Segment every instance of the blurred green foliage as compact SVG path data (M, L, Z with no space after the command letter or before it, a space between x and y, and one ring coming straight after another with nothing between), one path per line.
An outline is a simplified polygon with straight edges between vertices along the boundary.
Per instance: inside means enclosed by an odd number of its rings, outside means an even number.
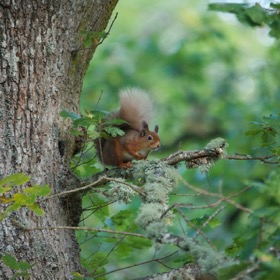
M85 78L81 100L81 111L112 110L118 107L118 92L122 87L133 86L142 87L150 92L157 109L155 123L159 124L162 144L161 152L152 156L161 158L180 149L201 149L214 137L224 137L229 144L228 153L252 154L258 156L274 154L279 156L280 60L278 34L280 33L279 14L257 5L240 4L213 4L208 8L205 1L150 1L146 0L138 1L121 0L116 9L118 16L107 39L98 47ZM188 170L181 164L177 170L191 184L214 193L233 194L250 185L250 190L236 197L235 201L254 211L251 215L227 203L226 209L202 230L217 248L231 257L240 259L241 263L219 273L220 279L229 279L249 267L251 258L258 258L262 268L256 279L277 279L266 277L279 276L279 261L276 257L280 238L279 190L280 186L279 165L267 164L254 161L218 161L206 175L197 170ZM153 256L164 256L174 250L174 246L160 246L129 237L117 238L112 235L76 232L82 249L82 258L91 276L153 258ZM142 231L133 221L141 202L136 196L129 205L108 202L101 194L92 193L84 197L84 223L89 226L126 231ZM145 269L141 266L111 274L97 279L130 279L138 275L145 275L169 270L159 263L152 262L145 265ZM175 195L170 195L170 204L182 202L198 205L215 203L215 198L195 195L183 184L179 184ZM214 208L186 210L188 220L198 228L215 212ZM177 267L192 260L192 256L181 252L165 261L166 266ZM192 236L197 231L183 224L182 218L173 221L172 232ZM100 164L93 162L89 165L82 165L75 171L81 176L87 176L101 168ZM241 25L232 14L215 12L229 12L237 15L238 20L248 25ZM277 156L270 161L278 162ZM276 4L271 9L280 9ZM275 255L269 248L276 250ZM93 156L87 153L87 159Z

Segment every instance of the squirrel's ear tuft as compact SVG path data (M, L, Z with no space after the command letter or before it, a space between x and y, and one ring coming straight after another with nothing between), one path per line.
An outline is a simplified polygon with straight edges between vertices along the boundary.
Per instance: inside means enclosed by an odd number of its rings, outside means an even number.
M141 136L139 137L144 137L146 134L146 130L144 129L142 129L139 134Z
M155 127L155 131L157 134L159 130L159 126L157 124Z
M144 120L142 123L143 127L141 131L140 132L140 137L142 137L146 135L149 131L149 129L148 125Z
M143 130L149 131L149 128L147 123L145 122L147 121L143 121L142 123L143 127Z

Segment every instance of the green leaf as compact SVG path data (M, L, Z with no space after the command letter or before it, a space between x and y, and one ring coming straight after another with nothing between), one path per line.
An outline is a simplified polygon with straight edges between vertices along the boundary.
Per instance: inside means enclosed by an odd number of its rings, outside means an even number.
M279 213L279 207L262 207L264 208L260 208L254 211L252 215L259 218L268 218L268 219L272 217L273 217Z
M76 280L84 280L85 279L80 273L76 272L72 272L71 275L74 277L71 279Z
M99 135L98 139L99 138L109 139L110 137L107 133L103 132L100 132Z
M104 129L106 132L107 133L113 137L121 136L125 135L125 132L119 128L115 127L108 127Z
M262 131L262 129L252 129L245 132L246 137L247 136L254 136L260 134Z
M30 194L36 196L46 196L50 194L51 193L51 189L48 185L44 185L40 186L41 185L34 185L36 186L29 187L24 189L23 191L28 194Z
M80 118L80 115L76 114L78 113L71 112L64 110L63 109L60 113L60 116L64 118L65 119L69 117L72 121L76 120Z
M270 7L273 8L280 10L280 4L278 3L270 3Z
M96 131L91 131L88 133L88 137L89 135L90 139L94 139L94 140L98 138L99 138L100 134Z
M102 267L100 267L103 271L103 267L109 262L107 257L107 259L106 260L107 254L107 252L99 251L96 253L95 253L93 257L86 260L84 259L82 260L83 266L85 266L86 267L88 271L95 270L96 267L100 265L101 261L102 263Z
M213 3L208 5L209 9L209 10L222 12L226 12L236 14L237 17L240 22L254 27L255 26L260 26L267 22L268 18L266 10L263 8L257 3L253 6L249 6L248 4L234 3Z
M8 204L14 201L14 198L4 197L5 196L0 196L0 203L7 204Z
M277 155L275 156L280 156L280 147L276 148L275 148L271 150L273 154Z
M43 216L44 214L44 210L42 208L41 209L37 203L33 203L33 204L26 206L31 210L35 213L35 214L39 216Z
M18 270L19 268L18 264L16 260L12 255L8 254L7 254L3 256L2 259L3 263L7 266L12 269Z
M200 227L209 219L209 215L208 214L204 214L203 216L193 219L191 221L196 227ZM207 224L208 225L212 228L214 228L220 225L222 223L216 218L214 218L210 220Z
M147 239L139 238L130 236L126 238L125 242L127 245L128 246L135 249L143 249L152 247L153 244L151 240Z
M260 26L266 21L267 15L266 17L266 12L259 4L255 4L255 5L251 7L246 10L246 14L249 18L251 21L250 23L254 25L258 25Z
M85 203L88 205L88 204L92 205L93 202L95 206L96 206L97 211L94 214L94 216L98 218L102 223L105 223L106 218L109 216L109 209L106 200L103 199L97 195L95 195L94 199L92 202L91 196L86 196L84 201L89 200ZM91 213L92 213L92 209L91 211L84 211L84 216L86 216Z
M248 264L244 262L243 263L237 264L235 264L231 266L223 268L218 271L218 279L221 280L225 280L232 279L241 271L245 270L248 266Z
M219 219L218 218L214 218L210 220L209 223L208 223L211 228L215 228L219 226L220 224L221 226L221 223Z
M9 191L9 189L10 191L12 187L0 187L0 194L3 194Z
M106 37L108 34L107 32L103 31L98 32L86 31L81 31L80 33L84 38L84 47L86 48L90 48L93 44L94 42Z
M240 252L244 246L244 243L240 240L237 238L235 238L233 243L225 248L225 251L228 256L233 257L237 257L240 253Z
M105 38L106 37L108 33L107 32L103 30L104 31L97 32L93 32L93 35L98 38L101 39L101 38Z
M4 212L0 213L0 221L4 220L11 212L18 210L21 206L20 204L15 202L15 203L12 204L8 206L8 207Z
M6 186L7 187L18 186L27 183L30 179L31 178L27 175L23 173L18 173L7 176L0 181L0 187Z
M71 128L70 133L75 136L80 136L84 135L84 132L83 132L78 129L72 129Z
M28 263L24 261L20 261L16 264L18 264L18 268L22 271L28 271L26 270L33 268L31 267L33 266Z
M18 193L17 192L14 196L14 198L15 202L22 206L24 206L29 205L34 203L36 199L36 196L34 195L29 195Z
M280 39L280 23L278 19L273 21L269 24L269 25L271 29L269 32L269 34L272 38L273 37L277 39Z
M97 122L94 118L90 117L82 117L78 119L73 121L73 126L76 127L80 126L88 128L86 127L89 127L91 125L95 125Z
M97 109L95 110L90 111L88 112L89 111L85 112L89 115L94 116L94 118L99 119L99 120L102 119L109 117L111 114L110 112L103 110Z
M84 47L86 48L90 48L93 44L93 38L90 36L86 36L85 40L84 41Z
M208 5L208 9L212 11L227 12L231 13L235 13L236 14L244 11L244 8L248 7L248 4L234 3L212 3Z
M23 277L23 279L30 279L30 276L28 272L24 271L21 271L17 272L15 276L14 275L12 279L11 277L11 280L16 280L20 278L18 277Z
M122 210L118 212L118 213L111 217L111 219L116 225L120 226L124 224L130 223L130 218L133 214L134 213L130 210L126 209L127 210Z
M118 119L108 119L110 120L106 120L106 124L111 125L120 125L128 122L124 121L126 120Z

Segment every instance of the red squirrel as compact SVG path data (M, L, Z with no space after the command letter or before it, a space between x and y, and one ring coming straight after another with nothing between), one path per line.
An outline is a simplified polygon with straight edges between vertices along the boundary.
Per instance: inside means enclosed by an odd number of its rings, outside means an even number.
M101 162L106 165L110 165L124 168L128 168L132 166L131 160L139 160L146 159L151 151L160 148L160 139L158 134L159 128L157 124L154 131L149 130L148 122L152 119L154 110L153 111L153 106L150 98L146 92L140 89L134 88L129 88L121 91L120 94L120 108L118 111L111 113L110 118L117 119L121 119L125 121L125 123L117 126L125 132L126 135L114 137L110 136L105 138L99 138L96 142L97 153Z

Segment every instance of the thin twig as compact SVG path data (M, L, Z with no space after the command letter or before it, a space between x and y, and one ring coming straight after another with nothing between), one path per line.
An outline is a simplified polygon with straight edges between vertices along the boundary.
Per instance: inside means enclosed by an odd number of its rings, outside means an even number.
M98 43L94 44L91 45L93 46L82 48L80 48L73 51L73 53L76 53L80 51L93 50L95 49L104 42L104 41L109 35L114 23L116 20L118 16L118 14L117 12L107 32L105 31L104 30L104 35ZM95 25L99 19L98 17L97 20L95 22L93 26L95 26Z
M166 268L170 269L171 270L176 268L172 267L171 267L163 263L163 262L159 260L155 261L160 264Z
M118 201L116 200L111 201L102 203L101 203L97 205L90 206L82 209L83 211L83 218L80 219L80 222L83 222L84 221L96 212L100 210L101 208L106 207ZM88 215L84 217L84 212L87 211L91 211ZM95 203L93 202L92 202L93 204Z
M59 226L41 227L23 227L21 224L20 226L17 222L17 226L18 226L24 230L28 231L43 230L80 230L89 231L100 232L116 234L121 235L132 236L142 238L147 238L145 235L136 233L129 232L125 232L112 230L96 228L85 227L81 227L63 226Z
M72 162L75 164L72 168L71 166L72 170L73 170L80 166L85 164L89 164L91 162L95 160L95 157L92 158L86 161L82 161L83 156L94 147L94 144L93 144L86 149L84 149L87 140L85 140L84 147L81 148L81 151L79 157L79 159L76 163L73 157Z
M104 185L107 181L108 180L104 178L106 177L100 177L99 179L92 183L88 185L78 188L66 191L65 191L48 196L40 200L42 201L54 198L55 197L59 197L65 195L67 195L84 190L94 187L103 183Z
M257 271L259 268L259 263L257 263L255 264L251 267L248 268L243 271L239 272L234 278L231 279L233 280L239 280L246 279L244 278L253 272Z
M94 274L101 265L104 264L104 263L112 253L115 249L126 237L127 236L122 236L120 240L118 240L111 249L106 255L97 265L95 269L93 270L92 274Z
M250 186L243 189L238 192L225 197L221 194L215 193L211 193L205 190L202 190L193 186L192 186L186 182L181 178L181 179L185 185L194 191L198 193L198 195L204 194L203 195L215 197L219 198L217 201L211 204L205 205L200 205L196 206L190 203L174 203L163 212L160 218L162 219L166 214L174 208L178 209L178 207L184 208L195 209L199 209L214 208L216 207L224 201L225 201L239 209L248 213L252 213L252 210L249 209L245 207L230 199L233 197L237 196L251 188Z
M98 99L95 105L95 110L97 110L99 104L102 98L103 92L103 88L100 92Z
M162 214L160 218L161 219L171 210L174 208L176 208L178 204L176 203L173 204L165 210Z
M225 207L224 205L222 206L213 213L202 225L193 237L192 240L195 240L199 234L200 232L201 231L208 225L210 221L214 219Z
M272 164L279 164L279 161L270 161L268 160L277 156L275 155L271 155L260 157L248 155L234 154L236 155L229 155L224 157L225 159L234 160L258 160L265 163Z
M153 262L158 262L162 260L170 257L179 252L179 250L176 251L168 255L161 258L156 258L146 261L136 264L132 265L117 269L110 271L109 272L97 275L94 276L95 279L106 275L120 271L134 267L135 267L147 264Z
M118 16L118 14L117 12L110 26L109 27L108 31L105 33L105 35L101 40L95 47L96 47L102 44L104 41L108 36L109 35L112 28Z
M209 205L209 207L215 207L221 203L221 202L225 201L230 204L243 211L251 214L253 211L250 209L245 207L234 201L229 198L231 198L240 194L243 192L244 192L251 188L250 186L245 188L242 190L238 192L227 197L225 197L221 194L208 192L208 191L195 187L191 185L187 182L181 177L180 176L180 181L188 188L198 193L208 196L219 198L219 200L214 203Z
M199 232L199 233L214 250L217 250L214 245L210 240L204 233L204 232L201 231L201 229L197 228L187 217L183 211L179 208L176 208L179 213L180 213L182 217L189 226L190 226L198 232Z
M129 187L130 188L134 191L141 195L143 195L144 194L142 190L139 188L123 181L113 178L104 177L104 179L108 181L112 181L117 183L122 184Z

